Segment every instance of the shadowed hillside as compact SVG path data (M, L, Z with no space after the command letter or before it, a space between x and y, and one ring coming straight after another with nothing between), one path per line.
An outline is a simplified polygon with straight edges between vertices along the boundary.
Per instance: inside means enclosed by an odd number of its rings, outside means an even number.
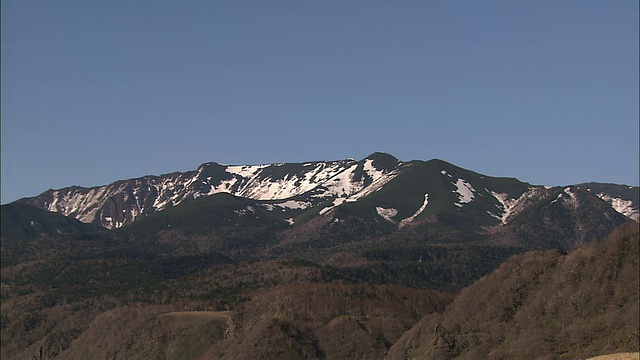
M618 230L606 240L577 249L568 254L551 251L536 251L512 257L496 271L464 289L443 314L425 317L393 346L388 356L389 359L484 359L523 358L572 359L621 352L638 351L638 251L639 235L637 225Z

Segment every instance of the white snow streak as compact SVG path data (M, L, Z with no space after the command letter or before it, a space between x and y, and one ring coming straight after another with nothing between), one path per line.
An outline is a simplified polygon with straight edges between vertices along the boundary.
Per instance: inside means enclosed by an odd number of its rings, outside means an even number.
M333 200L333 205L326 207L321 210L320 210L319 214L323 215L324 214L336 207L347 201L347 199L345 198L337 198Z
M518 199L509 199L508 194L504 193L499 193L491 191L491 194L499 201L502 206L501 211L502 209L502 216L492 215L498 219L500 219L503 225L507 223L508 219L513 215L516 207L519 203L520 199L523 199L524 194Z
M550 204L552 204L563 198L563 194L561 193L559 193L557 197L553 201L552 200Z
M517 199L510 199L508 194L497 193L491 190L491 194L503 205L498 209L502 210L502 216L500 217L503 225L508 223L510 219L518 214L527 207L529 200L543 197L546 192L545 189L538 187L531 187Z
M404 219L400 221L399 226L401 228L412 222L413 220L425 210L428 204L428 194L424 194L424 201L420 208L411 216L408 218Z

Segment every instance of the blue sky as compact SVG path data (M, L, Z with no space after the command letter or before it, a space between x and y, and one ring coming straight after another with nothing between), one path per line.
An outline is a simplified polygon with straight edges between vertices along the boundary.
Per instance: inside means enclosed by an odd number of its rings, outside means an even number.
M592 1L171 1L68 1L2 0L2 204L52 188L102 185L121 179L195 169L201 163L253 164L352 158L360 159L375 151L388 152L403 160L439 158L486 175L515 177L534 184L563 185L592 181L638 185L638 0Z

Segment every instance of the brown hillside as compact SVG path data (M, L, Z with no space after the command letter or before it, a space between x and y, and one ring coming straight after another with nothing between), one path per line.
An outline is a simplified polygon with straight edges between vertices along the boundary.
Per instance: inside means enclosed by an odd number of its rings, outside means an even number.
M1 359L256 359L296 359L319 358L334 359L353 358L382 359L392 344L426 314L443 311L453 298L453 294L391 285L376 285L328 280L334 274L321 267L293 262L247 262L220 266L169 283L172 287L142 292L146 301L136 300L133 293L123 300L108 296L46 307L41 304L42 293L19 293L21 288L4 288Z
M556 251L536 251L512 257L496 271L464 289L442 315L431 315L424 318L395 343L388 355L388 359L479 359L518 359L523 358L574 359L621 352L638 351L639 322L638 317L638 254L639 234L637 225L618 230L606 240L577 249L566 255Z
M255 296L252 301L246 303L237 318L238 329L232 338L223 343L225 359L252 359L258 356L270 359L278 359L286 355L296 358L359 359L382 359L392 344L408 329L414 324L419 315L443 311L452 298L451 294L396 286L355 284L317 283L283 285Z
M95 317L86 330L56 358L63 359L107 358L114 359L303 359L317 358L338 359L348 358L382 359L391 345L422 315L443 310L451 298L449 294L390 286L380 286L308 283L283 285L272 289L255 293L252 300L231 311L175 311L175 307L142 305L115 308Z

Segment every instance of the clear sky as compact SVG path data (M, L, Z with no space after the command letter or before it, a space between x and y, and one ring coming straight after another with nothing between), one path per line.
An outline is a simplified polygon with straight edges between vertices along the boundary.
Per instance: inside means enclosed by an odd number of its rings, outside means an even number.
M343 1L134 1L2 0L2 179L2 204L52 188L101 185L122 179L194 169L202 163L251 164L363 158L375 151L389 152L404 161L438 158L490 176L511 176L534 184L563 185L592 181L638 185L638 0L433 1Z

